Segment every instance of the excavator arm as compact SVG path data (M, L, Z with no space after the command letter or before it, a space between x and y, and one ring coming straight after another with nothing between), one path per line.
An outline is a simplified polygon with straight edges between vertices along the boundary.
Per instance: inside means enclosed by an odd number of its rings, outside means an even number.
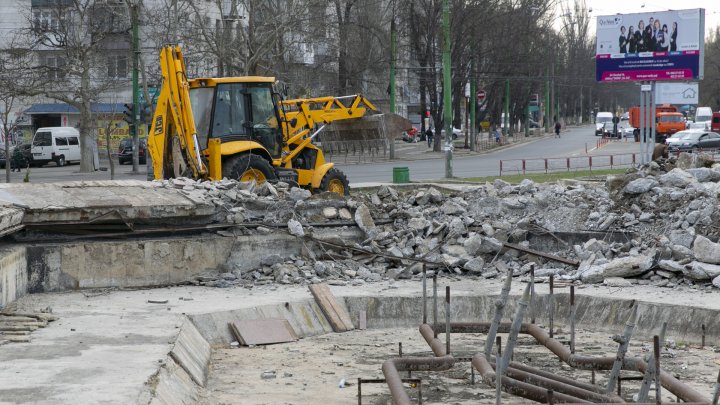
M287 126L284 135L285 145L293 145L292 149L287 152L281 161L283 165L290 161L307 146L320 131L328 124L334 121L342 120L359 119L363 117L370 111L377 113L375 106L362 95L350 95L352 96L331 97L333 96L302 99L281 100L281 113ZM317 125L321 125L319 129L315 130Z
M160 55L160 64L163 81L152 123L148 143L148 148L152 161L155 179L159 179L182 176L187 168L191 169L194 178L207 178L208 170L201 157L201 152L198 147L197 132L190 101L189 88L183 56L180 47L174 46L163 48Z

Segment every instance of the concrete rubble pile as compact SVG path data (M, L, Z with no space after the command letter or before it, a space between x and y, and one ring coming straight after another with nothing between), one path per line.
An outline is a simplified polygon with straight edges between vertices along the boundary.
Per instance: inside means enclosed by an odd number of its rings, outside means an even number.
M245 233L282 231L307 239L302 256L286 258L276 255L266 258L262 267L250 272L233 271L233 263L229 263L225 272L195 280L200 284L216 286L251 285L274 283L304 283L359 284L387 279L418 278L424 262L428 270L460 276L495 278L509 268L515 276L527 277L532 265L538 278L550 276L580 284L604 283L615 286L642 284L670 287L683 285L697 289L720 288L720 244L715 242L720 234L718 200L720 193L720 166L702 155L684 155L651 163L639 169L629 169L624 175L610 176L605 183L569 181L558 184L537 184L527 179L515 186L501 180L486 185L450 191L428 186L401 189L385 186L371 192L356 192L345 198L329 193L315 195L284 183L255 185L227 180L213 183L181 179L169 180L166 185L213 203L217 209L216 221L237 224L237 230ZM528 237L534 234L544 234L560 240L554 251L531 246L536 249L580 262L579 266L567 265L525 252L505 248L504 241L531 248ZM313 237L315 228L333 226L362 230L361 236L354 240L330 239L326 245ZM563 243L561 234L581 234L594 233L577 244ZM621 238L597 237L612 233Z

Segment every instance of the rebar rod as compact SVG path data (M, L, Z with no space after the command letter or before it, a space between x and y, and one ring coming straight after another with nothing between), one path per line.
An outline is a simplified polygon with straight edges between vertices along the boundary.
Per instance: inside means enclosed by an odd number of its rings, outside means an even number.
M610 393L615 389L615 385L621 369L622 369L623 361L629 345L629 342L633 333L637 316L637 310L638 306L633 302L632 310L630 315L627 320L624 332L622 336L615 336L614 340L619 343L616 355L610 375L606 392Z
M485 347L485 356L488 360L491 354L493 345L498 328L503 316L504 311L508 298L512 282L512 270L508 268L508 272L499 298L495 302L495 314L486 338Z
M712 405L718 405L718 402L720 398L720 372L719 370L717 379L715 384L714 389L712 400Z
M426 264L423 264L422 271L422 282L423 296L422 294L423 300L423 305L422 324L426 324L427 322L427 282L426 277L427 279L426 268Z
M554 337L554 280L554 276L550 274L549 281L549 333L550 337Z
M575 354L575 341L576 319L575 291L574 285L571 285L570 288L570 350L571 354Z
M651 384L655 379L656 373L654 358L654 353L645 358L648 365L646 372L644 374L640 389L638 395L638 402L646 402L648 397ZM661 348L664 344L664 339L666 331L667 325L664 321L659 335L660 337L660 342Z
M436 328L438 324L437 321L438 310L437 295L437 274L434 274L433 277L433 328L435 335L436 338L437 336Z
M507 342L505 345L505 353L503 353L502 360L500 363L500 369L496 371L499 375L503 375L506 367L510 362L517 338L523 323L522 322L530 300L530 290L532 287L532 282L526 286L522 297L518 303L518 307L510 329L510 334Z
M535 315L536 317L535 305L533 305L535 302L535 265L531 263L530 270L530 282L531 286L530 295L530 323L535 325Z
M660 340L658 334L653 337L654 355L655 357L654 361L656 370L655 382L656 398L656 404L660 405L662 401L661 394L661 388L662 386L660 376L661 371L660 364Z
M450 327L451 329L450 322L450 286L446 286L446 303L445 307L446 329L446 354L449 355L451 354L450 345Z

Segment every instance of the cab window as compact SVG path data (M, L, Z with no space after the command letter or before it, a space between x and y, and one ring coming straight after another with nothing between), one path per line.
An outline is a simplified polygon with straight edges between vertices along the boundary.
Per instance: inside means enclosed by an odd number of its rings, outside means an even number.
M52 137L50 132L38 132L33 139L32 144L32 146L52 146Z

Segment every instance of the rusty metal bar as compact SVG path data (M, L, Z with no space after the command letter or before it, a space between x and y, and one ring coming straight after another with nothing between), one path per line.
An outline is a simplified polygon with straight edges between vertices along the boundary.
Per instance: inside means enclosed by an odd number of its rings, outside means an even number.
M720 398L720 372L719 370L717 379L715 384L714 389L712 400L712 405L718 405L718 402Z
M567 346L549 336L547 332L538 325L522 324L521 333L530 335L540 344L547 348L564 362L574 368L584 370L611 370L614 363L615 357L594 357L572 354ZM661 378L663 387L675 395L679 396L684 402L693 403L703 403L708 404L710 400L694 389L679 382L673 375L663 372ZM486 333L490 329L491 323L485 322L481 323L451 323L451 333ZM437 356L444 355L444 346L439 339L433 339L433 328L429 325L421 325L421 332ZM641 359L625 357L623 364L623 370L634 371L642 373L646 372L648 364ZM510 331L511 323L501 323L498 327L498 333L506 333Z
M427 283L426 264L423 264L422 271L422 275L423 303L422 324L426 324L427 322Z
M531 263L530 270L530 282L531 286L530 295L530 323L535 325L535 305L533 305L535 302L535 265Z
M385 383L388 381L385 379L368 379L358 378L358 405L362 405L362 384L379 383ZM400 380L404 383L417 384L419 397L419 403L422 404L422 380L419 378L406 378Z
M451 329L450 320L450 286L446 286L446 291L445 295L446 301L445 309L446 321L445 325L446 327L446 354L449 355L451 354L450 345L450 327Z
M570 265L575 266L579 266L579 261L574 260L565 258L551 254L546 253L532 249L523 247L523 246L507 242L503 242L504 247L516 250L522 252L545 258L551 260Z
M510 333L506 344L505 351L502 357L502 363L499 364L503 367L498 371L501 376L506 365L509 365L514 348L523 323L523 319L525 315L529 302L530 291L532 287L532 282L526 286L521 299L518 303L518 307L510 329Z
M704 348L705 344L706 332L706 328L705 324L701 324L702 333L701 340L701 348Z
M451 369L455 362L451 355L441 357L417 358L398 358L385 361L382 366L382 370L391 393L393 400L396 405L410 405L411 401L403 386L403 381L398 372L405 371L443 371Z
M570 289L570 307L571 305L570 312L570 350L571 354L575 354L575 340L576 318L575 291L575 286L571 284Z
M554 333L554 276L550 274L549 281L549 305L550 309L549 310L549 333L550 337L553 337Z
M502 356L502 340L501 336L497 336L496 338L497 352L497 356L500 357Z
M556 373L542 370L517 362L511 362L510 368L523 371L559 382L567 385L572 386L588 391L600 394L605 395L604 389L595 385L580 382L575 379L558 375Z
M433 325L436 326L432 329L435 330L435 328L438 324L437 319L438 312L437 293L437 274L433 274ZM435 333L435 337L437 337L437 333Z
M656 374L655 380L656 400L657 405L661 404L662 400L661 395L661 386L662 386L660 378L661 371L660 364L660 343L659 336L655 335L653 338L653 342L654 350Z
M647 400L650 388L652 381L655 381L656 376L656 372L654 358L654 352L645 358L648 365L646 372L644 374L639 393L638 394L638 402L644 402ZM668 323L664 322L659 335L660 339L661 348L664 344L664 337L666 332L667 324Z
M614 390L614 386L622 368L624 358L626 353L634 330L637 317L637 311L638 305L634 305L634 301L633 304L632 311L626 322L625 330L622 336L614 336L613 340L619 343L615 359L609 378L608 385L605 391L609 393Z
M544 402L546 399L547 391L546 389L505 376L498 375L493 369L489 361L482 354L478 354L473 357L472 365L477 369L483 380L487 385L495 385L497 380L506 392L539 402ZM566 394L562 393L557 393L555 397L559 402L590 403L589 401Z
M508 269L505 281L499 298L495 302L495 312L491 326L486 338L485 345L485 355L489 360L492 350L493 342L503 315L505 306L506 306L512 282L512 270Z

